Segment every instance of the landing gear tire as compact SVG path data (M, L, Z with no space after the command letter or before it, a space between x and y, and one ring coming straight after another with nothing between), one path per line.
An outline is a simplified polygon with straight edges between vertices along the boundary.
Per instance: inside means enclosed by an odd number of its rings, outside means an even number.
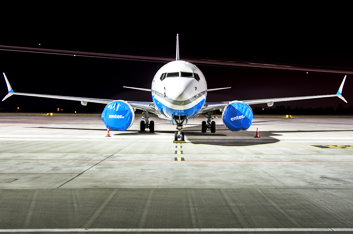
M215 121L212 121L211 124L211 133L215 133L216 131L216 126Z
M185 141L184 133L182 131L179 136L177 131L176 133L175 131L174 136L174 141Z
M184 141L184 132L181 132L181 134L180 141Z
M207 129L206 125L206 121L202 121L202 132L205 133Z
M140 130L141 132L145 131L145 126L146 128L145 123L145 121L141 121L140 124Z
M154 133L154 121L150 121L149 125L150 133Z

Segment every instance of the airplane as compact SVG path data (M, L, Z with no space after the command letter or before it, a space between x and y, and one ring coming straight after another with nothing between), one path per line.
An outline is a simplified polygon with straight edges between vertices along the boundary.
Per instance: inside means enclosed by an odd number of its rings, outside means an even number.
M222 120L229 130L234 131L246 130L252 125L253 113L250 105L259 104L267 104L268 107L272 107L274 103L281 102L312 99L322 98L337 97L347 103L345 99L342 95L344 85L347 75L345 75L336 94L320 95L295 97L273 98L246 100L235 100L216 103L206 103L207 92L229 89L230 87L208 89L205 77L199 68L190 62L180 60L179 47L179 36L177 33L176 40L176 59L166 64L159 69L155 75L152 81L151 89L123 86L125 88L143 91L151 92L152 98L152 102L129 101L124 100L104 99L81 97L65 96L41 94L14 92L5 74L3 74L8 90L8 94L4 97L2 102L13 95L31 96L36 97L80 101L84 107L89 103L95 103L106 104L101 116L103 122L109 130L124 131L131 127L135 119L135 111L138 109L143 111L143 117L140 123L140 131L147 129L153 133L154 131L154 121L149 121L149 113L153 113L160 118L170 120L173 125L175 124L177 130L174 134L174 141L185 142L184 132L182 132L183 126L187 123L190 118L197 117L201 115L205 116L207 120L202 122L201 126L201 130L204 134L208 129L212 133L216 133L216 125L212 115L214 110L218 110L222 112Z

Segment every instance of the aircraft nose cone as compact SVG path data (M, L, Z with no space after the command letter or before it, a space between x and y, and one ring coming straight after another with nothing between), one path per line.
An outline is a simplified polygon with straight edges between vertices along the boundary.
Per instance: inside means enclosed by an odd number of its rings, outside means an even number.
M192 81L182 80L176 84L175 83L175 87L166 91L166 93L168 97L178 101L182 101L187 100L189 95L188 95L190 87L191 82Z

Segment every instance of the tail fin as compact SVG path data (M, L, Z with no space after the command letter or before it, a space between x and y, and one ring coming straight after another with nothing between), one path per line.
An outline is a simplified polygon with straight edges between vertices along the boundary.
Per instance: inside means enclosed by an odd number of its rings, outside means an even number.
M177 33L176 40L176 61L180 60L179 59L179 36Z

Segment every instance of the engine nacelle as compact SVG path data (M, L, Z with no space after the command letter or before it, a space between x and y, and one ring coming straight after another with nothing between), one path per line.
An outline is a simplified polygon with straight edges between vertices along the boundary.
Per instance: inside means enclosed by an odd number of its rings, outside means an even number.
M103 111L101 115L101 117L106 126L110 130L126 131L132 124L135 118L135 116L133 108L127 102L119 100L120 101L115 101L108 104L106 106Z
M228 105L224 110L222 116L223 123L226 125L229 130L233 131L246 130L251 126L253 118L253 114L252 110L250 106L244 103L238 102L233 102Z

